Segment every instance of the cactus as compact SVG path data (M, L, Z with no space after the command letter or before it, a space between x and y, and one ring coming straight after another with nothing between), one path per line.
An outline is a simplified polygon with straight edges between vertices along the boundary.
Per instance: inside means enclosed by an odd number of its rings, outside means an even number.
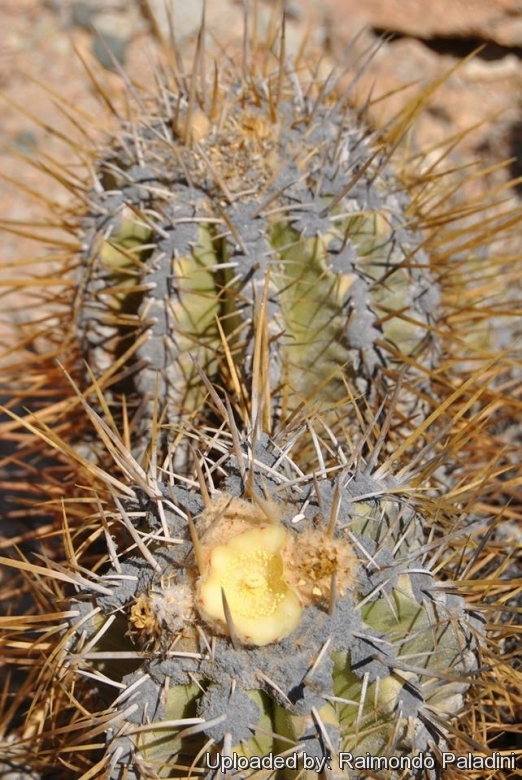
M284 430L272 440L262 433L256 443L236 429L232 415L215 431L207 434L210 447L217 439L224 451L219 489L215 488L216 463L205 457L195 466L202 483L187 488L169 471L161 481L149 480L130 497L103 508L107 517L115 514L134 536L139 528L141 554L122 560L97 581L105 590L72 602L71 636L66 657L94 675L101 686L122 685L117 702L126 710L125 725L109 728L107 764L113 777L120 777L122 763L129 776L186 777L213 767L242 769L241 777L313 778L321 766L325 777L360 777L364 774L350 769L352 757L379 756L431 756L433 740L444 750L444 721L461 708L463 694L477 668L477 649L482 640L482 622L467 611L461 597L442 588L432 573L424 526L428 503L422 508L387 481L346 467L350 454L339 445L338 468L326 474L319 464L305 476L291 455ZM121 677L106 656L106 647L118 647L123 617L130 629L136 668ZM258 763L263 756L287 760L288 766L277 772ZM300 441L290 442L298 454ZM149 650L145 661L138 649Z
M156 396L164 422L173 424L202 408L206 392L194 363L239 402L240 389L251 381L258 304L266 300L266 337L272 346L265 376L272 399L271 415L290 415L300 404L321 401L325 407L345 398L347 381L354 395L381 399L389 388L381 369L409 360L415 366L432 366L437 349L433 316L439 296L417 234L408 230L403 197L390 180L383 152L367 143L364 128L356 129L345 104L324 94L316 97L321 85L305 82L298 88L276 72L262 84L245 82L237 74L216 85L208 109L193 95L173 97L154 120L132 122L98 167L93 212L84 218L84 253L79 271L78 334L91 370L98 379L122 356L140 366L132 380L135 397L150 400L145 419L149 426ZM423 371L410 370L411 400L403 390L404 415L411 419L423 388Z
M143 96L107 146L90 152L92 176L63 220L78 242L62 264L70 284L53 347L37 361L34 378L19 382L21 399L34 391L44 406L3 426L8 435L28 441L24 456L40 458L54 449L67 494L59 501L54 528L62 540L64 557L43 561L12 560L9 565L47 583L38 598L43 619L5 619L6 630L27 632L7 647L35 658L17 701L34 694L18 744L5 751L20 771L64 771L83 778L217 777L229 768L239 777L286 779L428 776L439 769L441 752L466 746L466 723L487 723L491 703L484 701L508 667L494 660L498 625L488 630L479 603L493 581L501 604L505 594L492 573L477 585L460 574L477 568L485 516L499 510L499 482L486 456L497 440L486 425L503 401L504 363L480 353L480 368L454 384L446 355L453 341L439 318L451 266L436 276L411 201L390 166L385 146L363 127L348 103L325 81L282 58L273 41L236 71L218 70L211 86L200 79L202 51L185 86L173 75L154 96ZM49 410L39 389L45 371L62 384L64 398ZM461 462L480 433L486 460L473 460L469 487L463 484ZM36 460L43 475L53 470ZM517 484L505 477L506 492Z

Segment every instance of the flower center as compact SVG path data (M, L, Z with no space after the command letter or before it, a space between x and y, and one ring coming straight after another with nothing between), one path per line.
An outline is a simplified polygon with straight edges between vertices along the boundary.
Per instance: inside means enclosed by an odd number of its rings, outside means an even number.
M241 640L247 643L262 645L277 641L289 635L297 626L301 618L302 608L299 597L287 581L283 557L283 550L288 540L286 530L281 526L272 525L254 529L233 536L227 543L213 547L210 552L208 569L199 582L199 610L209 622L217 622L220 628L230 629L226 621L222 594L225 594L235 631Z
M283 599L288 588L283 579L283 567L280 553L269 555L265 550L258 550L249 554L239 555L229 561L227 569L223 572L222 583L232 614L244 617L266 616L274 613Z

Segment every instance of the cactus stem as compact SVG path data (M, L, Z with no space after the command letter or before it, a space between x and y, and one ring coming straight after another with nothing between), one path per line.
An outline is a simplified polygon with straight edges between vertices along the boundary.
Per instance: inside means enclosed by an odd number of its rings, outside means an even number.
M76 242L51 239L63 274L39 265L33 279L0 285L29 287L36 302L57 304L58 316L38 313L19 335L13 402L36 410L2 428L9 443L22 445L7 461L41 477L56 523L34 537L45 544L42 566L4 558L37 596L38 616L6 616L8 654L32 676L20 695L5 688L11 710L33 698L20 743L44 777L58 769L85 778L205 777L204 751L252 756L301 751L359 751L360 755L458 750L477 726L480 753L495 742L502 723L499 714L520 692L519 670L511 667L516 629L504 616L517 592L512 576L515 556L502 549L505 517L518 519L516 502L502 502L520 488L515 449L503 436L519 405L515 383L520 364L492 346L465 342L478 320L480 335L502 316L502 288L485 289L504 259L481 260L498 222L484 219L481 229L453 224L479 210L478 201L453 211L436 185L437 168L420 175L412 203L387 163L413 118L405 113L388 145L384 136L370 138L334 76L325 80L302 53L286 63L287 18L280 8L272 19L260 71L249 51L249 2L244 2L243 62L229 73L226 65L205 74L205 6L189 74L173 41L167 75L156 69L157 90L143 97L122 72L129 104L122 114L85 65L97 92L119 124L104 149L94 140L78 153L87 170L82 180L49 156L34 164L76 195L68 212L50 200L51 226L65 228ZM39 224L6 223L5 228L44 241ZM102 132L102 122L64 105L71 120ZM484 630L464 598L491 617ZM43 461L52 448L60 462L57 472ZM271 780L312 777L281 770ZM61 380L59 404L47 388ZM56 599L76 608L56 613ZM502 220L514 232L519 214ZM337 766L320 777L338 780ZM55 366L58 356L74 378ZM514 290L521 273L509 272ZM37 404L25 403L34 388Z
M269 687L276 691L278 695L282 697L289 706L293 705L292 704L289 698L281 688L270 678L258 669L256 673L260 680L264 681Z
M382 149L378 146L373 153L368 158L362 166L356 168L353 175L342 190L330 201L320 213L321 217L326 218L346 196L364 175L376 158L377 159L382 153ZM383 164L381 161L379 168L383 168Z
M307 673L303 681L310 680L315 672L318 668L323 660L331 644L331 637L328 638L320 649L318 654L310 669Z

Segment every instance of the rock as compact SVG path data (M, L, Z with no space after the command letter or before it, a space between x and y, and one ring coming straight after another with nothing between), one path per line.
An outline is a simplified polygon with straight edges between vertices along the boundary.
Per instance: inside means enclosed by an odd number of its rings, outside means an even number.
M93 44L93 53L103 67L110 70L117 70L116 62L123 65L125 61L125 55L128 43L128 39L108 33L100 33L94 37Z
M367 24L378 29L429 40L435 38L474 38L508 47L522 47L522 2L518 0L425 0L367 0L363 3L358 0L327 0L323 5L338 14L342 5L343 15L348 18L354 15L365 20Z
M203 6L205 7L207 46L211 51L222 52L229 49L230 45L242 45L243 35L243 12L240 1L232 0L194 0L190 3L178 0L147 0L143 7L154 32L168 40L170 36L169 16L171 16L175 41L182 46L188 39L195 39L198 32L202 16ZM314 0L304 0L300 3L289 0L285 3L287 15L285 42L285 49L288 56L299 52L306 32L312 44L322 45L324 37L324 29L322 24L324 16L321 6L314 6ZM259 36L262 40L272 23L275 6L272 2L259 2L256 12L256 18ZM252 4L249 4L249 17L253 20ZM308 20L308 27L302 23L305 16Z

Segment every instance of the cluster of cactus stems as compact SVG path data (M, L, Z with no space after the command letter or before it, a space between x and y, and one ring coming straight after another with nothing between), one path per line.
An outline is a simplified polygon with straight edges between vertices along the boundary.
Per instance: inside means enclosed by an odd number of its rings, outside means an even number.
M387 138L372 136L335 82L284 56L284 18L256 51L245 46L241 67L219 66L207 80L203 22L190 77L173 68L148 95L129 85L126 114L120 114L99 86L119 125L105 143L72 144L84 164L84 178L48 162L36 162L71 190L71 208L50 204L54 224L70 232L53 256L37 260L32 292L45 314L20 322L21 338L4 356L10 397L1 431L12 452L4 458L8 491L20 470L33 486L10 516L26 513L32 546L1 560L20 576L23 593L16 601L6 585L2 642L9 669L2 697L0 768L8 777L205 778L233 777L284 780L426 777L516 777L514 741L504 751L507 763L461 770L443 756L489 756L520 716L522 689L516 655L517 542L508 535L520 516L514 445L520 404L515 389L521 363L516 348L502 351L502 332L517 336L517 305L498 281L501 270L514 286L521 283L513 258L490 249L485 269L479 255L516 230L519 214L488 211L489 202L445 206L438 169L415 176L411 159L398 175L390 158L413 115L405 112ZM26 232L30 227L5 223L5 229Z

